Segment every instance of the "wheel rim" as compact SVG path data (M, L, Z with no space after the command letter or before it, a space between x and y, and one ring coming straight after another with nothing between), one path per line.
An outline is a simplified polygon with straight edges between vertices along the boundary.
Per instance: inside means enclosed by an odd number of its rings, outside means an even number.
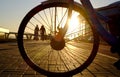
M51 16L54 9L54 7L58 7L57 10L62 10L64 14L61 15L62 18L59 20L60 19L55 19L59 22L56 23L59 23L65 21L65 19L61 20L63 17L66 11L66 7L68 7L68 4L66 3L51 3L49 4L39 5L33 9L26 15L21 24L19 28L18 35L18 46L21 54L23 58L30 67L31 67L38 72L45 75L54 76L61 76L72 75L77 74L77 73L82 71L83 70L91 63L95 56L97 52L99 42L97 34L92 27L92 26L89 25L90 31L93 32L92 35L94 39L93 42L93 44L87 43L89 42L82 43L87 40L85 40L78 38L74 39L75 37L74 38L70 37L72 34L76 34L75 33L74 31L68 31L64 39L65 39L65 47L61 50L53 50L50 46L50 38L48 41L48 39L44 41L33 41L29 42L25 40L23 35L25 35L25 34L28 29L33 30L34 30L34 27L30 27L33 26L37 23L41 24L42 25L40 21L39 20L42 19L41 21L42 21L47 25L48 23L49 22L45 23L45 21L51 20L50 19L50 18L46 18L47 16L46 16L49 10L49 16L52 18L54 16ZM81 44L85 44L85 45L89 44L91 47L92 48L88 50L90 51L85 51L82 47L81 49ZM75 6L73 13L74 13L77 11L82 12L80 11L83 9L76 5ZM49 26L46 26L45 25L46 30L48 28L47 32L52 32L52 35L54 35L54 31L56 30L51 30ZM44 18L45 18L47 19L45 20L44 20L41 14L44 14ZM81 27L84 27L82 26L78 26L80 27L76 27L75 30ZM88 53L87 58L83 55L87 53L87 55ZM29 31L29 33L34 33L31 31ZM85 30L84 32L82 31L85 36ZM61 25L64 24L66 23L61 23ZM85 23L83 22L84 25L85 27ZM82 35L79 36L83 37ZM77 9L82 9L80 10ZM81 16L83 15L82 13ZM71 32L72 32L74 33L70 33ZM73 41L76 40L78 41ZM38 18L39 15L39 19ZM69 42L68 40L69 38ZM53 25L53 22L52 23ZM52 57L53 56L55 57Z

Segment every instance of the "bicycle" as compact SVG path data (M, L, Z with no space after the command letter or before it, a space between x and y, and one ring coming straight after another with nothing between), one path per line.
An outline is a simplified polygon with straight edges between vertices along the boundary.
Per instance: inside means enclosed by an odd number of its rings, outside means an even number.
M118 39L114 37L110 34L102 27L94 10L89 0L80 0L81 4L78 3L73 0L52 0L50 1L45 1L31 10L24 18L21 23L18 32L18 40L17 38L18 46L21 55L25 61L31 68L40 73L49 77L55 77L53 76L60 77L69 77L81 72L91 64L95 57L97 53L99 45L99 35L109 44L112 46L116 44ZM34 33L31 31L34 31L35 24L39 24L38 23L42 25L46 28L46 32L51 36L47 36L47 40L43 42L44 41L26 41L23 35L27 32ZM73 30L69 28L70 24L69 25L70 20L74 14L76 14L79 22L81 23L75 25L78 26ZM78 35L73 37L73 38L69 36L69 38L67 35L72 32L76 32L74 30L78 31ZM89 45L89 50L85 50L79 47L83 46L81 44ZM90 36L94 38L91 42L91 43L86 40L87 37L87 40ZM86 57L82 55L87 54ZM79 40L77 41L79 42L75 41L74 40ZM78 46L78 48L75 47Z

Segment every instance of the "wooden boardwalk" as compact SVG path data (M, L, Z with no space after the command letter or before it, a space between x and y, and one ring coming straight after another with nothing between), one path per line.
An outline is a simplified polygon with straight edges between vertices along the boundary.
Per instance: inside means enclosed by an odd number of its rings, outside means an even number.
M30 58L37 64L41 64L41 66L39 66L44 68L45 66L48 67L48 66L44 65L46 64L48 65L49 62L49 66L51 65L51 67L48 69L52 71L57 71L56 69L56 67L60 69L59 70L66 71L68 69L73 69L79 65L78 63L83 61L88 55L88 51L90 50L88 43L84 43L77 44L73 42L69 43L68 42L68 47L72 48L72 52L70 53L68 53L68 51L65 52L67 53L61 52L63 56L64 54L64 58L62 58L62 59L66 65L68 64L73 64L65 67L65 65L61 64L61 60L59 56L58 58L58 52L50 52L48 53L52 53L54 56L50 55L52 54L46 55L44 58L43 55L45 55L45 54L49 52L45 49L49 49L49 46L46 46L46 44L48 43L44 42L41 44L41 48L37 47L38 46L36 43L36 47L34 42L27 42L25 46L29 47L25 49L29 50L28 51L27 53L32 53L28 55L30 56ZM25 62L20 55L19 51L17 47L17 43L3 43L1 44L0 45L0 77L47 77L43 75L42 75L35 71L30 68ZM96 56L94 60L88 68L83 71L82 72L75 75L72 77L120 77L120 70L117 70L113 65L113 63L117 61L117 57L119 56L108 54L110 49L110 46L106 45L100 45L98 54ZM55 58L57 58L58 61L59 59L59 63L57 63L57 66L53 67L52 66L52 65L56 64ZM44 52L38 53L35 49L39 50L38 51L42 49L44 50ZM80 48L81 47L82 47L82 51L78 53L78 51ZM76 63L74 60L74 59L78 61ZM68 48L66 48L66 50L70 49ZM82 56L83 57L78 57L78 56ZM45 46L47 47L45 48L44 48ZM83 59L78 59L81 58ZM58 66L61 65L63 66ZM63 67L65 68L60 68ZM40 44L39 45L40 47ZM75 50L77 51L74 51ZM85 52L82 52L83 51ZM36 54L38 55L35 55ZM71 63L70 62L71 60ZM59 72L61 71L58 71Z

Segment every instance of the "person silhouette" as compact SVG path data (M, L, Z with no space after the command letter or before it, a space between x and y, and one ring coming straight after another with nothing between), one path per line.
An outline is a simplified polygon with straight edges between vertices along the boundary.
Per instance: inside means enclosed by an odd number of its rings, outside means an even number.
M38 38L39 32L39 28L37 24L34 30L34 40L39 40L39 36Z
M45 38L45 33L46 31L44 25L42 25L40 29L41 40L43 40L44 42Z

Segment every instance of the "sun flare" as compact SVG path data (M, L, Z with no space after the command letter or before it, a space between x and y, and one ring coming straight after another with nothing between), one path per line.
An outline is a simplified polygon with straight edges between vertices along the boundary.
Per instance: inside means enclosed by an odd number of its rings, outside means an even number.
M73 32L77 29L79 24L78 13L74 13L71 18L69 22L69 25L68 32L72 32L71 31Z

